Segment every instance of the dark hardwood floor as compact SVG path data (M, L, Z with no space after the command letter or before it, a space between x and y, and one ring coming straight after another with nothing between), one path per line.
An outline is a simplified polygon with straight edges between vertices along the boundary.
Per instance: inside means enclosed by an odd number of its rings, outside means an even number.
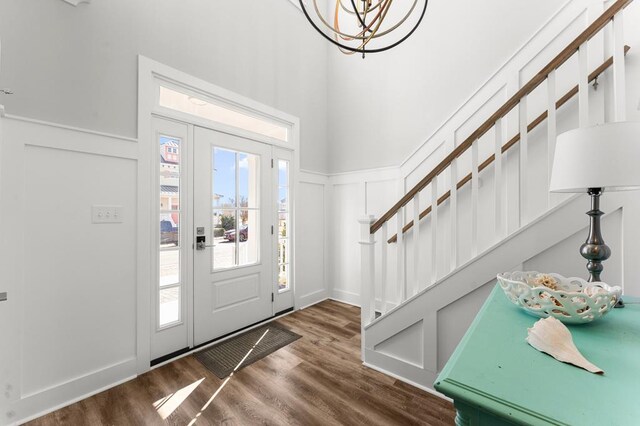
M190 425L249 425L260 424L283 425L407 425L411 424L434 425L450 425L454 423L455 412L452 404L423 391L360 365L360 308L332 301L326 301L277 320L281 324L304 337L234 374L227 380L218 379L191 356L185 357L114 388L35 420L29 425Z

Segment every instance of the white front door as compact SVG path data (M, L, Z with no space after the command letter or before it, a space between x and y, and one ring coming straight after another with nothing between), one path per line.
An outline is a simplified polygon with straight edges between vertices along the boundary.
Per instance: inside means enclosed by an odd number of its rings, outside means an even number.
M271 149L269 145L195 126L194 137L194 165L193 206L195 252L194 257L194 345L202 344L273 316L273 251L272 240L274 210L272 192Z

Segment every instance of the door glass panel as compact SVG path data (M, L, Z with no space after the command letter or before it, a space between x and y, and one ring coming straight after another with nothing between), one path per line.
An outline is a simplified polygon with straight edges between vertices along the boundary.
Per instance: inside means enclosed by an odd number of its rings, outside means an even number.
M180 210L180 204L179 195L177 191L177 187L169 186L161 186L160 209L161 211L172 210Z
M239 198L238 207L258 208L258 195L259 181L258 177L260 172L259 167L259 157L255 155L242 153L238 153L238 175L239 183L238 188L239 192L238 196Z
M287 238L288 236L288 214L286 213L281 212L277 215L279 215L278 236L280 238Z
M281 187L279 188L278 197L278 211L280 212L284 212L288 211L288 194L289 190L288 187Z
M289 270L289 265L287 264L280 264L278 270L279 268L278 279L278 287L280 291L283 291L289 288L289 278L288 274Z
M290 241L289 230L289 200L290 196L289 173L289 161L283 160L278 160L278 198L277 202L278 214L278 271L278 285L279 291L284 291L288 289L290 284L289 275L289 245Z
M175 212L171 213L160 213L160 248L177 247L179 244L179 212Z
M236 156L236 152L219 148L214 148L213 161L213 177L212 175L213 184L212 205L215 207L236 207L236 182L237 170L236 165L237 161Z
M290 186L288 185L289 177L289 162L285 160L279 160L278 163L278 185L281 186Z
M240 231L238 240L239 254L238 266L248 265L256 263L258 259L258 239L254 231L259 229L259 211L255 209L248 210L240 210Z
M159 305L160 306L159 313L159 321L160 325L165 325L176 322L180 320L180 286L175 286L170 288L160 290Z
M159 263L160 267L159 275L160 277L160 287L176 284L180 283L180 250L176 249L177 250L166 250L160 251Z
M212 152L212 159L213 169L212 174L213 184L212 205L213 225L212 229L214 245L212 264L214 270L254 264L259 261L259 238L260 234L259 211L259 169L260 157L256 155L213 147Z
M182 140L178 138L164 135L159 135L159 225L158 229L159 235L159 255L158 259L159 273L158 289L159 293L159 326L162 327L180 320L180 304L181 282L180 266L181 256L179 231L181 214L180 208L181 158Z
M213 269L222 269L236 266L236 209L226 209L224 210L214 210L213 215L213 234L212 238L213 244Z
M284 264L289 263L288 240L287 238L279 238L278 241L278 263L280 264Z

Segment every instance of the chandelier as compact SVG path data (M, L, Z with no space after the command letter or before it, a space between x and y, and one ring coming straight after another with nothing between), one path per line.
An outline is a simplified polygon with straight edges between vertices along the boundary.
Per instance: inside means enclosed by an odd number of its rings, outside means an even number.
M420 24L425 14L428 0L395 0L365 0L336 0L330 11L326 4L318 5L318 0L306 0L307 3L312 3L312 7L305 6L305 0L299 0L302 9L309 22L321 35L339 48L342 53L349 54L361 53L364 59L365 54L381 52L395 47L410 37ZM420 2L424 3L419 18L410 19ZM409 31L401 32L406 27L410 27ZM327 10L326 14L320 10ZM312 14L308 11L312 8ZM330 19L326 15L332 15Z

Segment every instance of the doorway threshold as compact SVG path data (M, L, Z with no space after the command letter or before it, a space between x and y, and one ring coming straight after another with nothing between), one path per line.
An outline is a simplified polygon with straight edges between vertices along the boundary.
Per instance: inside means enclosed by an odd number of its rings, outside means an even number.
M162 366L181 358L192 354L205 348L229 339L241 333L260 326L285 316L295 311L293 307L292 307L277 313L273 316L242 328L191 348L187 347L155 359L150 362L151 370Z

